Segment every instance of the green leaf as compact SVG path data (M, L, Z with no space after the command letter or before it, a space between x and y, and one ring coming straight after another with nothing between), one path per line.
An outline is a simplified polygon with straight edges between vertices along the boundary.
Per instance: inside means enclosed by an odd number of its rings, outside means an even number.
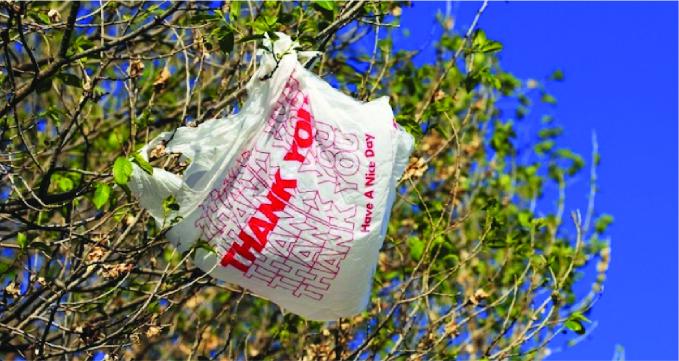
M216 254L217 253L213 246L212 246L206 241L202 240L198 240L195 245L196 249L202 249L208 252L208 253L212 253Z
M531 214L528 212L520 212L517 217L520 225L527 228L530 227L531 218Z
M190 23L193 24L203 24L220 20L219 16L212 14L203 13L199 13L190 17Z
M22 232L18 232L16 236L16 240L17 244L22 250L25 249L28 244L28 242L26 234Z
M448 254L442 258L442 261L447 265L455 265L459 264L459 258L457 255L453 254Z
M541 129L538 133L538 135L541 139L554 138L555 138L559 136L563 133L563 128L559 127L553 127L549 128L545 128Z
M161 309L159 301L156 300L148 304L147 308L146 309L148 313L152 314L160 312Z
M219 35L217 39L217 42L221 50L226 53L230 53L233 50L234 46L234 35L232 31L228 29L225 29L219 33Z
M580 335L581 335L585 333L585 329L581 322L573 320L569 320L565 322L564 326Z
M11 270L13 270L12 264L7 262L1 261L0 262L0 276L9 276L5 274ZM12 276L13 274L15 272L12 272Z
M75 187L74 186L73 180L67 177L61 177L58 182L59 189L62 191L66 192L71 190Z
M133 158L133 162L137 164L144 171L149 174L153 174L153 168L149 162L147 161L137 152L138 153L134 153Z
M41 94L47 92L51 90L52 82L52 78L48 78L41 80L39 80L36 86L36 91Z
M163 204L162 205L164 213L166 216L172 211L178 211L180 208L179 204L178 204L174 195L169 196L163 200Z
M92 201L96 208L99 209L108 202L110 195L111 191L110 187L106 184L101 183L97 183Z
M288 13L280 13L279 16L279 23L284 24L288 24L294 21L294 17L292 14Z
M77 50L78 52L82 52L95 46L95 43L91 40L89 39L87 35L81 35L74 40L71 46L72 48Z
M254 41L264 39L264 34L262 33L258 34L256 34L245 36L238 40L238 43L242 43L250 41Z
M580 335L584 334L586 332L585 328L581 322L576 320L569 320L565 322L564 326L569 329Z
M543 93L541 99L542 102L549 104L555 105L557 102L556 98L550 94L546 93Z
M135 119L137 125L142 128L147 127L148 123L151 113L149 108L145 108L147 109L144 109L141 115Z
M580 321L585 321L583 322L591 323L591 320L590 320L581 313L576 311L569 316L569 319Z
M128 214L129 208L127 207L123 207L116 210L113 215L113 219L117 222L121 222L123 218L125 218Z
M408 132L416 138L420 138L423 134L422 129L419 124L415 121L413 117L407 115L401 114L397 114L396 119L397 123L404 127Z
M131 175L133 171L132 163L127 159L123 157L118 157L115 161L113 167L113 173L114 181L119 185L126 185L128 182Z
M485 44L477 49L478 52L483 53L497 52L503 49L503 45L499 42L495 41L490 41Z
M488 238L485 243L486 246L491 249L499 249L506 248L508 245L506 241L509 236L508 234L505 238L497 237L488 237Z
M73 180L68 177L63 176L58 174L52 174L51 179L56 182L57 186L57 187L60 191L65 192L72 190L74 186Z
M579 155L574 153L568 149L560 149L556 152L558 156L571 161L571 165L567 171L570 176L573 176L583 168L585 164L583 158Z
M33 12L28 14L29 16L37 22L44 25L50 24L50 22L49 18L45 13L41 12Z
M556 70L551 74L550 79L557 81L563 81L564 77L563 71L559 69L557 70Z
M327 0L313 0L312 2L322 8L326 10L331 11L335 10L337 5L335 1Z
M479 53L487 53L496 52L502 50L503 46L500 42L495 41L487 39L484 31L479 29L476 32L472 41L472 51Z
M253 28L257 34L263 34L269 31L270 27L270 26L263 17L260 17L255 20L253 24Z
M591 323L591 321L580 312L574 312L569 316L567 320L564 324L565 327L575 332L580 335L584 334L586 330L583 324L583 322Z
M538 229L545 226L546 222L544 218L535 218L531 220L531 226L536 228L537 229Z
M239 1L231 1L230 4L230 9L229 14L232 19L234 19L240 16L241 8L241 2Z
M115 150L115 149L119 149L122 145L124 141L123 137L119 132L113 131L108 135L107 142L108 146Z
M601 233L605 232L608 227L612 224L614 220L613 216L612 216L608 214L603 214L596 220L595 225L595 229L597 233Z
M163 252L163 259L168 263L174 263L178 262L181 258L180 253L175 249L168 247L166 247Z
M74 87L82 88L82 82L80 78L73 74L63 72L65 73L60 73L57 77L64 83L67 85Z
M410 253L412 258L417 261L421 258L424 250L424 243L420 238L416 237L410 237L407 242L410 249Z

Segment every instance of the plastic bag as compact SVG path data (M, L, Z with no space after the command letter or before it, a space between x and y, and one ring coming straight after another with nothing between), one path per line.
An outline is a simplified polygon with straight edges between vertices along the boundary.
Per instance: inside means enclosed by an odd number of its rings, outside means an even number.
M165 152L178 153L190 164L180 176L155 167L150 175L135 164L129 187L159 224L171 227L166 236L184 252L198 241L209 243L209 247L198 248L194 260L198 267L215 278L240 285L292 312L313 320L329 320L351 316L364 310L370 298L371 281L385 234L396 185L406 165L413 146L413 138L395 122L387 97L363 103L346 96L303 67L296 57L309 54L295 51L296 43L284 34L278 34L278 41L264 41L269 50L262 53L259 69L247 85L248 99L239 113L220 119L213 119L195 127L182 127L160 135L139 151L147 159L147 152L165 141ZM171 211L162 205L171 196L180 208Z

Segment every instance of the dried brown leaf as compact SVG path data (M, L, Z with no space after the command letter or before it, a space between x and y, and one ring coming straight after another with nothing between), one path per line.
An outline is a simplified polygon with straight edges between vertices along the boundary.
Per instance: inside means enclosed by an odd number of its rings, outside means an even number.
M163 88L166 84L169 79L171 74L167 68L163 68L159 74L158 75L153 84L155 88Z

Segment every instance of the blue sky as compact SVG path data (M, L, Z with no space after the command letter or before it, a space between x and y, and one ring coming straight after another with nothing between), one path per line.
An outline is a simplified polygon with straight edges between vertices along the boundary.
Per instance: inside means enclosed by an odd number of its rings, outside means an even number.
M489 37L505 44L500 58L503 68L522 78L544 79L557 68L563 69L566 81L550 85L549 90L558 100L558 106L551 111L566 130L561 142L589 158L592 132L596 130L602 161L598 174L600 191L597 197L597 209L614 215L616 221L610 230L612 242L611 263L604 293L590 316L597 324L596 329L574 348L567 348L550 358L556 360L611 360L617 344L623 345L627 359L677 359L677 172L677 2L491 2L479 23ZM410 30L411 35L396 42L395 47L419 50L434 38L434 15L438 8L445 12L446 2L417 2L403 12L402 27ZM465 31L481 3L457 2L451 5L457 31ZM566 210L585 209L588 179L582 178L570 185Z
M598 324L593 332L574 348L568 348L551 356L551 360L611 360L617 345L623 345L628 360L677 359L677 217L677 97L677 2L515 2L491 2L478 24L490 37L505 44L500 56L503 67L521 78L544 79L556 69L564 70L565 82L549 84L549 91L559 100L558 107L549 110L566 130L561 142L587 157L591 150L591 133L596 130L602 161L598 174L600 191L597 197L597 209L614 215L615 222L610 230L612 241L612 260L603 296L589 317ZM446 2L415 2L412 8L403 10L402 29L409 28L411 36L395 41L396 48L423 49L436 38L434 16L438 8L445 12ZM455 2L450 5L457 31L465 31L481 3ZM588 187L587 178L574 181L568 190L567 210L585 209Z

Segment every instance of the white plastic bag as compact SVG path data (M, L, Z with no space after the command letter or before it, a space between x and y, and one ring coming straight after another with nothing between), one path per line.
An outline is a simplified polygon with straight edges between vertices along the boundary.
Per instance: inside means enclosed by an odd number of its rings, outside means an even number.
M365 103L357 101L336 90L301 65L294 50L297 44L281 33L279 37L272 45L276 58L269 52L263 52L259 69L247 85L248 99L240 112L226 118L210 120L197 127L180 127L165 146L167 152L179 153L191 163L181 176L156 168L149 175L135 164L129 186L140 202L161 225L176 220L166 236L181 250L186 250L198 240L207 241L216 252L198 249L194 263L215 278L240 285L292 312L313 320L331 320L356 314L364 310L369 300L371 283L395 194L395 185L406 165L413 146L413 138L396 123L386 97ZM147 151L171 138L169 132L159 135L139 152L146 158ZM180 209L170 215L163 213L163 201L170 196L175 197Z

